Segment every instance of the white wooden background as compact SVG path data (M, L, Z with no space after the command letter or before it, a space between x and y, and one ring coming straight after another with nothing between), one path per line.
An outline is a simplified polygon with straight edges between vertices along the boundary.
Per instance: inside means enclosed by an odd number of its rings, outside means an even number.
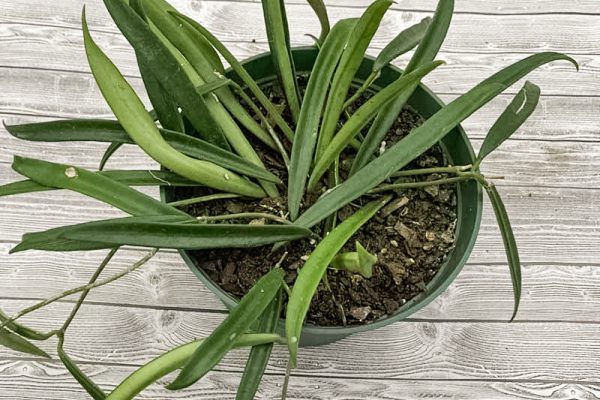
M532 53L551 50L566 52L581 62L579 74L568 63L552 63L529 76L544 91L538 110L522 129L484 164L485 173L507 176L498 185L511 215L523 261L523 299L517 322L506 324L512 305L511 286L500 237L487 202L480 236L469 262L459 277L443 295L408 321L320 348L304 349L291 382L291 399L600 399L600 80L600 0L456 0L456 14L440 57L449 63L425 81L448 102L500 67ZM174 252L161 252L148 266L114 285L97 290L80 312L67 337L67 350L100 386L108 390L138 366L174 346L208 334L224 316L224 310L215 297L202 286ZM94 83L85 60L80 27L81 0L1 0L0 5L0 117L11 123L73 117L109 117L109 112ZM0 198L0 307L10 313L63 290L85 283L103 256L100 252L69 254L30 252L9 257L7 253L24 232L120 215L117 211L78 195L56 192ZM248 56L267 50L260 3L256 0L176 0L174 5L201 21L226 42L238 57ZM0 399L85 399L85 395L58 361L36 359L0 349ZM0 127L0 185L18 178L9 165L15 153L94 168L105 146L30 143L13 139ZM189 398L206 399L233 399L245 352L237 352L225 360L209 377L186 391L173 394L156 385L143 393L143 399ZM137 89L142 87L131 50L109 18L100 0L87 0L87 10L93 35ZM435 0L403 0L393 6L370 50L374 55L396 33L433 12ZM318 33L317 21L303 0L286 0L294 44L308 44L307 32ZM517 86L466 121L463 125L477 146ZM287 354L281 349L274 352L259 398L269 399L278 397ZM46 330L60 325L73 304L70 299L25 319L32 325ZM328 0L332 20L359 15L370 0ZM138 152L128 149L119 151L111 163L111 168L144 168L153 164ZM130 264L142 253L123 250L109 269L110 274ZM54 350L54 341L44 348Z

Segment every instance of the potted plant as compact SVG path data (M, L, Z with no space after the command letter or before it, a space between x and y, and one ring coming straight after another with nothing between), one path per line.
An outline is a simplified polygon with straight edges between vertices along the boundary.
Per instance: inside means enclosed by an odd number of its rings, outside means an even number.
M27 234L12 252L34 249L47 251L110 250L88 283L9 316L0 313L0 343L22 352L46 356L32 341L58 336L58 355L70 372L94 399L130 399L159 378L182 369L167 387L175 391L193 384L211 370L232 348L252 346L237 398L254 398L274 344L288 346L290 357L288 371L295 366L300 344L318 345L398 321L430 302L450 284L469 256L479 228L483 190L489 195L505 244L514 292L514 318L518 309L521 287L519 256L506 211L491 178L480 173L480 162L514 133L536 108L541 90L527 81L490 130L476 157L459 123L539 65L558 60L575 61L562 53L538 53L501 70L446 106L419 81L443 63L434 60L448 29L454 7L453 0L440 0L435 15L399 33L374 59L364 54L392 0L375 0L360 18L342 20L331 26L322 0L308 0L320 21L321 33L311 48L290 48L284 1L262 0L271 52L240 63L217 38L197 22L181 14L163 0L103 0L113 19L134 49L146 90L154 109L150 112L90 35L83 10L84 43L91 70L116 120L65 120L5 127L16 138L39 141L97 141L110 143L97 171L16 156L12 168L28 179L0 187L0 196L65 188L100 200L129 213L129 217L91 222ZM63 351L64 334L90 290L109 283L144 265L161 248L179 249L189 266L230 308L230 314L209 337L176 348L141 367L108 395L90 380ZM63 326L46 334L19 324L18 318L75 292L81 296ZM108 159L123 144L135 144L163 167L157 171L103 170ZM117 276L100 279L101 272L122 245L151 248L146 256ZM163 203L134 190L132 186L162 186ZM416 48L404 72L389 65L395 58ZM220 57L231 66L226 71Z

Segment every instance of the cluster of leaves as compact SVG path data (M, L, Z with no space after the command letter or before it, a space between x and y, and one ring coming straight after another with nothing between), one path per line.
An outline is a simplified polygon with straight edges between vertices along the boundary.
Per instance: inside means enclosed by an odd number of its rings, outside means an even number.
M0 187L0 196L59 189L71 190L99 200L126 212L130 217L89 222L25 235L12 252L31 250L65 251L111 249L109 254L88 284L33 306L11 318L0 313L0 345L39 356L48 356L30 341L59 337L58 356L94 399L130 399L152 383L175 370L182 369L168 389L183 389L204 376L234 347L252 346L237 399L253 399L275 342L289 346L290 368L295 366L303 323L313 296L328 266L368 275L375 259L357 242L357 252L338 254L346 242L391 199L390 192L408 184L391 181L399 170L435 144L462 121L538 66L557 60L575 61L560 53L543 53L530 56L497 72L443 108L387 151L377 154L377 149L421 79L443 63L434 60L446 35L453 12L453 0L440 0L435 15L399 33L380 53L374 63L371 75L349 100L348 94L368 47L392 1L375 0L360 18L343 19L331 26L322 0L308 0L322 26L316 42L320 50L303 96L298 86L283 0L262 0L273 62L293 120L286 121L279 110L230 51L202 25L181 14L163 0L103 0L113 20L134 49L148 97L154 108L149 113L136 93L91 37L83 10L82 18L85 48L92 73L116 120L67 120L5 127L16 138L38 141L96 141L110 143L97 171L20 157L14 158L13 169L28 179ZM108 395L83 374L62 349L65 331L90 289L107 284L144 264L159 248L196 249L260 246L314 237L313 229L324 222L326 233L299 272L297 280L291 289L284 284L282 270L276 265L247 294L225 320L208 338L176 348L140 368ZM131 186L206 186L215 193L186 203L241 197L252 198L279 197L283 182L266 169L245 131L276 153L288 170L287 192L289 217L262 214L270 222L262 226L212 222L248 218L250 214L224 215L198 220L176 208L177 204L164 204L136 190ZM507 214L495 187L479 171L480 162L518 129L535 109L541 91L528 81L492 127L472 165L437 169L453 176L428 185L475 180L489 193L507 251L517 310L521 287L519 258ZM43 334L18 324L16 319L74 292L82 294L69 319L60 329ZM122 144L135 144L164 168L156 171L115 170L102 171L108 159ZM150 254L119 275L98 282L99 276L119 247L126 245L153 248ZM390 61L416 48L401 77L378 91L351 114L348 109L364 91L371 89ZM373 199L336 227L336 212L351 202L368 196ZM350 147L356 149L349 176L341 181L337 167L341 152ZM329 189L301 214L300 210L306 193L323 187ZM277 334L283 290L288 293L284 338ZM227 79L221 57L230 65L237 80ZM413 170L402 174L427 174L428 170ZM364 138L360 132L371 124Z

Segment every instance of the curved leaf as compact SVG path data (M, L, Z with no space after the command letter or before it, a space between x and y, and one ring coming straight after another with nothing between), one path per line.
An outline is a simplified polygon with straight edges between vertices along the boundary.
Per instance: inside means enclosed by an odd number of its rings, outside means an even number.
M123 143L119 142L112 142L108 147L104 153L99 164L98 170L101 171L105 168L106 164L115 152L121 147L122 147Z
M74 378L86 391L94 400L103 400L107 397L103 390L94 383L75 363L67 354L64 350L62 344L64 339L61 333L59 339L59 343L57 351L59 358L68 371Z
M296 357L303 323L313 297L326 269L336 255L356 231L370 219L391 199L387 197L376 200L366 205L344 221L326 236L317 246L299 272L288 301L286 313L286 333L290 355L290 362L293 368L296 363Z
M291 157L290 172L288 183L288 206L292 221L297 218L301 200L304 193L307 177L312 164L314 151L317 140L317 136L323 108L327 94L327 89L344 48L349 34L356 23L356 19L347 19L337 23L325 41L318 55L308 82L294 138Z
M507 67L488 78L466 93L447 105L404 138L340 185L328 191L309 209L294 222L299 225L311 227L331 214L362 195L382 182L440 140L458 124L535 68L552 61L565 60L577 65L573 59L561 53L548 52L531 56Z
M278 242L300 239L312 235L309 229L291 225L266 225L260 226L229 224L189 224L189 219L184 216L169 216L151 217L132 217L104 220L62 227L40 232L25 234L21 242L10 251L13 253L32 249L54 251L68 251L112 248L124 245L145 247L195 250L221 248L237 248L256 247Z
M24 338L4 328L0 328L0 345L19 352L47 358L51 358L48 354L38 347Z
M520 261L517 247L513 231L503 202L495 186L493 184L485 188L493 208L499 226L507 256L512 282L514 297L514 309L510 321L513 321L517 314L520 301L522 286L522 278Z
M173 390L181 389L189 386L201 378L207 373L234 347L235 339L245 333L248 329L270 304L279 291L283 283L284 271L279 268L275 268L258 280L228 316L198 348L177 377L167 388Z
M15 156L12 166L15 171L42 185L56 188L69 189L99 200L122 210L132 215L170 215L185 216L189 219L193 219L183 212L133 189L121 183L114 181L107 177L81 168Z
M357 23L349 37L332 81L321 127L319 135L316 153L316 160L319 160L329 145L331 139L334 135L350 86L363 60L366 51L385 13L392 3L392 0L376 0L367 9Z
M416 24L408 28L401 32L380 52L373 65L373 71L377 72L381 70L391 62L403 54L411 50L419 44L425 35L432 20L430 17L426 17Z
M486 136L480 150L475 164L477 167L483 159L498 147L514 133L523 124L536 108L540 97L540 88L536 85L528 81L496 121Z
M318 43L322 44L325 40L330 31L330 24L328 15L326 7L322 0L307 0L307 1L317 16L321 27L321 31L318 39Z
M99 48L91 38L83 12L84 43L89 62L93 73L104 97L122 126L136 143L150 156L162 165L180 175L216 189L252 197L264 197L265 193L255 184L248 181L226 169L209 162L193 159L177 151L165 142L153 121L145 110L144 106L131 87L114 65ZM133 12L127 5L118 0L113 4L118 4L117 8L124 7ZM146 25L135 13L133 17L138 19L140 24ZM104 0L112 4L113 0ZM200 97L194 90L195 96Z
M47 334L42 333L18 323L13 321L8 323L5 325L7 329L26 339L40 341L46 340L53 335ZM0 310L0 325L4 324L10 319L5 313Z
M440 61L423 66L408 74L403 75L391 84L380 91L357 109L330 142L327 148L317 160L310 177L308 184L308 190L312 190L323 175L339 156L342 151L349 145L352 140L377 114L386 104L405 93L414 89L414 85L418 83L423 77L443 63Z
M62 120L29 124L5 126L6 130L12 135L23 140L52 142L59 141L90 141L135 144L134 141L117 121L103 120L76 120ZM164 140L175 149L189 156L205 161L209 161L217 165L238 173L276 183L281 183L280 179L268 171L264 167L258 166L232 153L203 140L178 132L159 128L159 132Z
M376 152L387 133L396 120L402 109L418 85L416 83L411 89L406 91L392 102L385 106L380 112L373 122L358 152L351 168L350 175L352 175L369 163L375 152ZM408 74L416 69L433 61L437 54L445 38L450 25L454 8L454 0L439 0L438 5L433 18L424 36L403 73Z

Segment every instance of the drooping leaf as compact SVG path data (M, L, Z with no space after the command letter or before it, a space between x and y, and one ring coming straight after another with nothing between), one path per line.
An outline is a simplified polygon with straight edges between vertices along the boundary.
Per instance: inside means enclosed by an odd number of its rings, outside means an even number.
M236 394L236 400L253 400L255 396L267 366L271 353L273 347L273 343L268 343L252 347ZM276 332L281 313L282 299L281 288L280 291L267 307L264 311L260 318L257 331L261 333L272 334Z
M415 84L419 82L423 77L444 62L434 62L419 68L408 74L403 75L391 84L380 91L357 109L330 142L327 148L316 161L308 183L308 190L312 190L326 171L330 167L352 140L377 114L385 105L402 95L407 91L412 90Z
M0 346L6 347L15 351L41 357L50 358L50 356L44 351L35 345L24 338L4 328L0 328Z
M517 314L520 302L522 283L522 278L520 261L518 251L513 231L503 202L495 186L492 183L486 190L494 211L501 234L507 256L512 282L514 297L514 309L510 321L513 321Z
M145 217L130 217L97 221L57 228L45 231L25 234L20 244L11 250L11 253L34 249L53 251L70 251L112 248L124 245L145 247L195 250L219 248L239 248L256 247L273 243L299 239L309 236L311 232L305 228L292 225L266 225L260 226L229 224L190 224L188 218L175 216Z
M380 52L373 65L373 71L380 71L391 62L400 56L411 50L419 44L423 38L432 20L430 17L426 17L418 23L408 28L401 32Z
M197 186L197 183L186 179L167 171L137 170L113 170L97 172L97 173L113 180L129 186L171 186L175 187L182 186ZM56 188L43 185L31 180L23 180L0 186L0 197L35 192L56 190Z
M515 132L523 124L536 108L540 97L540 87L528 81L496 121L486 136L482 145L475 164L477 167L483 159L498 147Z
M134 141L117 121L105 120L60 120L47 122L9 126L5 125L6 130L12 135L23 140L52 142L61 141L90 141L135 144ZM228 151L211 144L205 141L185 134L165 129L159 129L162 138L175 149L189 156L205 161L209 161L219 166L238 173L276 183L280 182L279 178L269 172L264 168L256 165Z
M19 323L13 321L6 324L5 328L26 339L39 341L46 340L53 335L39 332L33 329L27 327ZM0 310L0 326L10 319L5 313Z
M283 283L284 271L279 268L275 268L261 278L256 283L240 301L238 305L232 310L228 316L198 348L177 377L167 388L173 390L181 389L189 386L201 378L207 373L234 347L235 339L245 333L248 329L270 304L279 291Z
M112 142L108 147L104 153L99 164L98 170L100 171L104 170L105 167L110 158L119 148L125 143L119 142Z
M266 110L269 117L273 119L283 132L289 141L293 141L293 132L287 123L282 117L280 113L271 102L260 88L256 82L231 52L227 48L224 44L204 27L192 19L180 13L170 12L177 20L195 30L208 40L211 44L223 57L261 104Z
M286 313L286 333L290 355L290 364L295 367L298 348L302 326L312 299L327 267L336 255L355 232L370 219L391 199L388 197L376 200L364 206L343 222L327 235L317 246L299 272L288 301Z
M137 369L118 385L108 396L105 400L131 400L144 389L153 383L186 365L194 353L203 342L205 340L201 339L182 345L163 354ZM238 348L252 346L258 346L267 343L272 343L280 339L279 335L269 334L245 334L235 339L234 348Z
M300 107L301 101L298 86L296 79L296 73L294 63L292 56L285 5L283 0L262 0L262 4L266 28L271 55L282 87L293 117L294 121L297 121L300 113Z
M294 222L299 225L311 227L331 214L362 195L382 182L440 140L458 124L535 68L552 61L565 60L577 65L573 59L561 53L546 52L534 55L526 58L501 70L485 80L469 91L444 107L412 132L340 185L325 193L317 202Z
M199 133L208 141L220 147L228 149L229 145L220 126L209 111L206 103L202 97L197 94L195 88L203 82L193 82L188 71L182 65L182 60L176 57L177 53L168 47L168 41L158 36L144 20L123 0L104 0L105 5L117 26L135 50L136 55L160 83L165 91L173 96L173 101L177 104ZM99 51L89 36L87 47L94 59L104 58L96 55ZM144 2L144 10L149 11L148 2Z
M59 337L59 344L57 350L59 358L68 371L74 378L86 391L94 400L103 400L107 397L103 390L92 381L76 364L68 355L64 350L62 344L64 340L62 332Z
M307 177L312 164L314 151L317 140L317 136L323 108L327 94L327 89L341 55L349 34L356 23L356 19L347 19L337 23L323 44L316 61L306 89L293 143L291 156L290 173L288 183L288 206L292 221L297 218L301 200L304 193Z
M350 175L352 175L369 163L373 155L380 146L387 133L396 120L402 109L418 85L418 81L411 89L406 91L392 102L383 108L373 122L356 156L350 171ZM454 0L439 0L438 5L432 20L410 61L403 73L408 74L416 69L433 61L437 54L445 38L452 19L454 7Z
M326 7L322 0L307 0L307 1L317 16L321 27L321 31L318 40L321 45L325 40L330 31L330 24L328 15Z
M191 217L179 210L163 203L131 188L124 184L115 181L105 176L80 168L33 159L15 156L12 167L17 172L44 186L73 190L111 205L133 215L174 215Z
M385 13L392 3L392 0L375 0L368 8L356 24L349 37L332 81L317 144L316 155L316 161L324 154L335 132L351 84L363 60L366 51Z
M84 42L90 66L103 95L120 123L130 136L148 155L167 168L186 178L191 179L210 187L251 197L264 197L265 193L260 187L253 183L248 181L228 170L209 162L193 159L179 152L169 145L162 137L158 129L146 111L143 104L115 66L97 46L90 35L85 18L85 11L83 16ZM105 0L106 3L111 3L118 10L125 8L134 14L131 18L139 20L138 24L146 26L144 22L125 4L118 0ZM195 97L201 97L196 92L194 87Z

